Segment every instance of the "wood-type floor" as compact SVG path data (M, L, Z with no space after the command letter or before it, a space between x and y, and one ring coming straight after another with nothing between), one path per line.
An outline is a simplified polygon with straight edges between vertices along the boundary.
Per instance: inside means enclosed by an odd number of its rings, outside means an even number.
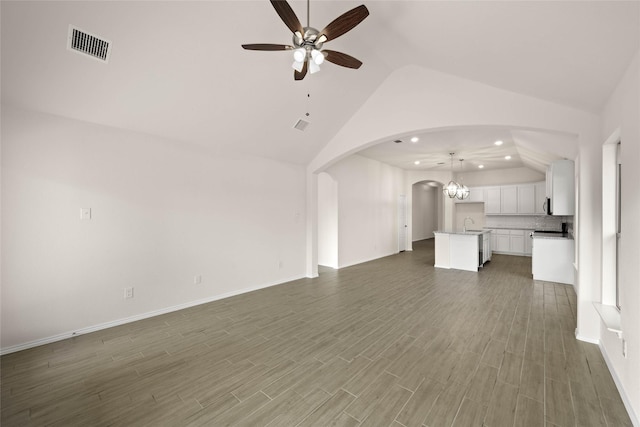
M575 340L576 296L571 286L531 280L531 258L497 255L479 273L434 269L433 240L415 243L414 250L340 270L322 269L320 278L297 281L7 355L1 357L1 425L6 427L28 425L75 426L395 426L558 426L632 426L598 346Z

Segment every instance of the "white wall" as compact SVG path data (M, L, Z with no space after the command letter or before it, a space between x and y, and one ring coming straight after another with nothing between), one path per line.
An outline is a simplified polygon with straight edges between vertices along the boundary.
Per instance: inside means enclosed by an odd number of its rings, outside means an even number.
M412 228L412 241L428 239L434 237L433 232L438 230L438 202L437 197L441 194L438 189L423 183L417 183L412 186L412 214L411 218Z
M106 324L301 277L305 272L305 176L303 167L244 155L214 154L179 142L2 106L2 256L1 347L3 352ZM80 207L92 208L92 220L80 221ZM134 299L123 300L123 288L134 287ZM194 275L202 275L202 284L194 285Z
M484 203L455 203L455 230L462 231L465 226L465 219L470 217L472 221L466 221L466 227L470 229L482 229L485 224Z
M404 187L404 173L401 169L357 155L347 157L326 170L338 183L338 250L339 268L398 253L398 201Z
M638 283L640 275L640 226L640 192L638 188L640 176L640 51L607 103L603 116L602 144L618 128L621 136L622 172L622 204L621 277L620 293L621 299L621 317L623 336L627 343L628 357L622 357L622 341L614 334L602 328L600 338L602 346L615 374L619 379L638 424L640 413L640 339L640 287Z
M338 190L337 183L328 173L320 173L318 179L318 264L334 268L338 268Z

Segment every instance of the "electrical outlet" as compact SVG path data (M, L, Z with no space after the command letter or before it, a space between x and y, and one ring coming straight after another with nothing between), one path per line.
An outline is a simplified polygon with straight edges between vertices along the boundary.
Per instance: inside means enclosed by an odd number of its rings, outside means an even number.
M134 288L132 287L127 287L129 288L124 288L124 299L132 299L134 296Z
M195 276L194 277L194 284L201 284L202 282L202 277L201 275L197 275Z
M283 268L283 262L281 259L278 264L278 268L281 269Z

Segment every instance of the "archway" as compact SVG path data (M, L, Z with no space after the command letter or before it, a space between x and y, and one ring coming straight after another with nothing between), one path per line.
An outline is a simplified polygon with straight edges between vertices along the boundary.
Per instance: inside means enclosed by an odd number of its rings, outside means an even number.
M441 194L442 184L434 181L421 181L412 185L412 199L411 221L412 227L411 242L429 239L434 237L433 232L442 229L444 211Z
M574 137L571 147L556 145L554 151L572 148L563 156L575 160L579 193L575 220L576 242L580 250L576 261L578 296L578 336L598 337L599 318L591 302L600 296L600 283L595 279L601 276L600 265L591 261L600 258L601 246L596 238L601 230L601 200L593 197L593 192L600 187L601 152L600 135L600 119L598 115L504 90L418 66L409 66L395 71L388 77L307 166L309 188L308 199L309 231L316 227L314 217L317 210L317 174L344 158L393 136L407 137L412 131L452 128L460 126L500 126L526 131L560 133ZM317 246L308 242L307 272L310 277L317 275ZM418 172L408 171L405 179L407 195L412 191L412 184L428 178ZM444 221L453 222L453 203L445 200ZM438 182L448 182L447 177L442 177ZM313 231L307 234L313 241Z

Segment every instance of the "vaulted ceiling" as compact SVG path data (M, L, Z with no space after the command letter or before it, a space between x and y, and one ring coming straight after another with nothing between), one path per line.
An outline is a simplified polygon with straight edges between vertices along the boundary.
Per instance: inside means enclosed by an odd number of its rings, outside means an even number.
M420 65L501 88L597 113L637 51L640 38L640 3L635 1L365 1L371 15L355 29L324 46L353 55L365 64L357 71L325 63L319 73L294 82L290 52L259 52L242 50L241 43L291 44L291 34L268 1L123 2L1 1L2 104L25 108L205 146L215 150L234 150L306 165L351 117L392 71L408 65ZM107 65L66 49L69 24L112 41L112 53ZM536 152L536 135L509 129L498 129L508 133L509 143L518 147L518 161L535 168L554 155ZM311 0L310 25L319 28L361 2ZM306 1L291 1L291 5L302 22L306 25ZM311 122L304 132L292 128L299 118ZM474 148L487 151L490 143ZM457 139L461 133L442 137Z

